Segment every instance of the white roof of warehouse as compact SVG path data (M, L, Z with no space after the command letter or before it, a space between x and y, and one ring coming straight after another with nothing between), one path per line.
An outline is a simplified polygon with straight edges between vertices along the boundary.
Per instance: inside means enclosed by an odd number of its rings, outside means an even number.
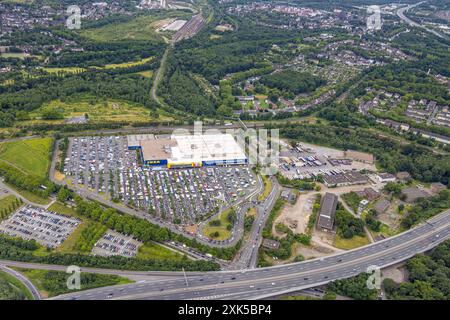
M128 147L136 147L140 146L140 142L142 141L149 140L154 140L155 138L156 137L152 134L137 134L133 135L128 135L127 137L127 141Z
M245 153L235 140L231 134L205 134L201 135L173 135L172 139L176 141L176 146L171 147L172 155L169 161L172 162L180 162L187 161L191 162L212 161L242 159L246 159Z

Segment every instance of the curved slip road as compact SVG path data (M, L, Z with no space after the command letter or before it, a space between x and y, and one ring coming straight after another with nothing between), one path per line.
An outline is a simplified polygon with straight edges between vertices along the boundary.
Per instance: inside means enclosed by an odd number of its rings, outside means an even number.
M33 285L31 281L20 273L1 264L0 265L0 270L5 272L16 278L18 280L29 290L35 300L41 300L41 296L37 288Z
M169 300L188 299L259 299L321 285L339 279L351 277L366 271L368 267L373 265L383 268L410 258L416 254L427 251L450 237L450 209L408 231L401 234L364 247L314 260L272 267L239 271L206 272L202 275L178 273L174 278L154 281L149 281L127 285L96 289L59 296L53 299L165 299Z

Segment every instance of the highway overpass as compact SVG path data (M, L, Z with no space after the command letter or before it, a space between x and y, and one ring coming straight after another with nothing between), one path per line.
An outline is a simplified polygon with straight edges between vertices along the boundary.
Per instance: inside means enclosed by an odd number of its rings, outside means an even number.
M376 266L383 268L408 259L415 255L429 250L450 237L450 210L448 210L404 233L360 248L318 259L310 260L303 262L265 268L236 271L230 271L208 272L202 275L186 273L170 273L171 278L144 280L133 284L95 289L59 296L53 299L165 299L169 300L192 299L260 299L322 285L335 280L351 277L366 271L369 266Z

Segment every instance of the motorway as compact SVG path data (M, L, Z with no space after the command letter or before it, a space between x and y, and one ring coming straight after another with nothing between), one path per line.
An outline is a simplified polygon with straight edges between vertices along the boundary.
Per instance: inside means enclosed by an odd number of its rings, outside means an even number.
M351 277L366 271L369 266L376 266L383 268L400 262L410 258L415 255L429 250L450 237L450 209L413 228L399 235L353 250L321 258L298 263L249 270L208 272L202 275L178 272L178 276L173 272L169 273L174 277L167 279L143 281L133 284L88 290L59 296L54 298L71 300L78 299L162 299L171 300L194 299L198 300L215 299L260 299L322 285L334 280Z
M421 2L403 7L397 10L397 16L402 20L409 24L410 26L422 28L427 31L437 36L437 37L445 39L446 37L436 31L432 29L430 29L412 20L405 15L405 13L411 9L424 3L428 1L421 1Z
M29 280L24 276L20 273L1 264L0 265L0 271L2 271L9 274L14 277L18 280L24 285L26 286L26 287L32 295L35 300L40 300L41 296L37 288L32 284L30 280Z

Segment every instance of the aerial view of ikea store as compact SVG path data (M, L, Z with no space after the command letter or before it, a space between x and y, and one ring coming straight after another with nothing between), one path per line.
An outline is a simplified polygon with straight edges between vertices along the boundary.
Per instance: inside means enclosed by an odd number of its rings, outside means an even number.
M169 137L158 137L151 134L127 135L128 150L140 150L142 163L147 166L154 166L170 168L212 166L221 165L246 164L248 161L244 151L231 134L172 135Z

